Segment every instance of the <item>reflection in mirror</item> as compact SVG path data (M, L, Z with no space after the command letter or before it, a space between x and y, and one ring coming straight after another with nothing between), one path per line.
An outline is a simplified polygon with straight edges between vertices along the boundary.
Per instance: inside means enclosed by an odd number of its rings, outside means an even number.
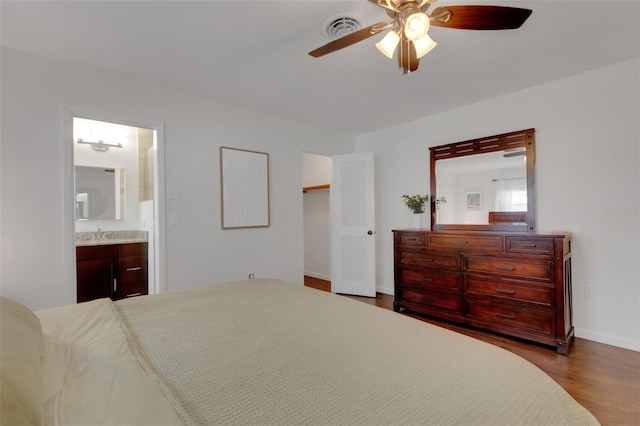
M526 163L525 149L516 149L512 151L499 151L469 156L446 159L438 161L436 171L438 181L436 192L438 197L445 197L447 202L438 204L436 211L436 224L489 224L489 212L527 212Z
M124 213L125 209L125 169L118 169L101 167L75 166L76 203L75 204L76 220L123 220L125 217Z
M432 230L492 230L535 231L534 167L535 159L535 129L529 129L494 136L438 146L430 148L431 158L431 194Z

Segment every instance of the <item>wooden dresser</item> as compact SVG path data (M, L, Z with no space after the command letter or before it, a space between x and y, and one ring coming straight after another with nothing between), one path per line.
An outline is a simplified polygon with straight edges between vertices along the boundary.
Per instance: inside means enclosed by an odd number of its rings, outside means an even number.
M402 309L533 341L556 347L558 353L566 355L573 336L571 286L571 240L569 235L470 231L394 230L395 287L394 310L398 311Z

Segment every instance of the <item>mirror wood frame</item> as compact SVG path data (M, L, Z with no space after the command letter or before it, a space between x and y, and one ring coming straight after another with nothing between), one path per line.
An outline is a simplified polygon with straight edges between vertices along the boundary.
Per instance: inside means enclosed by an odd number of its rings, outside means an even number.
M475 139L437 146L429 148L430 152L430 190L431 230L460 230L534 232L535 228L535 128L528 129ZM524 223L459 224L436 224L436 199L437 195L436 168L436 162L440 160L480 154L521 147L526 149L526 174L527 196L527 210Z

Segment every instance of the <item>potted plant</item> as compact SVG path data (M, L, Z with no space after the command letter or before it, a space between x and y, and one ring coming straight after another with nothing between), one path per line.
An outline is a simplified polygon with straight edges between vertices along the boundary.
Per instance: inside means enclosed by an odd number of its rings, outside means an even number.
M414 215L415 227L418 228L422 228L422 215L425 211L426 204L429 199L429 195L422 195L418 194L410 196L405 194L402 197L406 206L411 210Z
M441 196L441 197L436 198L436 209L439 209L441 205L447 203L447 200L445 196Z

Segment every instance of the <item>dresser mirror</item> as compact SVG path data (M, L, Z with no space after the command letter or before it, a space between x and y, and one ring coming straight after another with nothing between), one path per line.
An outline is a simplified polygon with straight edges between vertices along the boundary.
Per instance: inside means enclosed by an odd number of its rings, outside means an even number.
M461 230L514 231L531 232L535 231L535 194L534 190L535 140L535 128L438 146L430 148L430 168L431 230Z
M125 220L125 170L103 167L75 166L75 186L76 190L75 211L76 220Z

